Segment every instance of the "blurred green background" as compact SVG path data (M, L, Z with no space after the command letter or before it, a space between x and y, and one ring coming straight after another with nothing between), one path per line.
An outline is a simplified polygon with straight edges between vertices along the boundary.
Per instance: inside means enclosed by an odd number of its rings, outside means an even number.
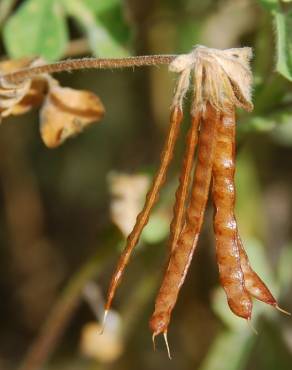
M1 226L0 231L0 369L47 370L159 369L238 370L287 370L292 368L292 323L290 318L256 301L253 323L259 334L254 334L244 321L233 316L228 307L222 290L218 285L218 275L215 261L212 216L212 206L208 208L199 246L174 312L169 332L173 360L169 362L161 337L157 342L157 351L153 352L148 322L165 264L168 231L184 143L184 134L180 137L174 161L159 203L137 249L118 292L104 335L98 334L105 293L118 256L124 244L126 231L142 204L145 191L158 165L160 152L168 125L169 110L176 77L167 71L167 66L131 70L85 71L56 75L63 86L91 90L100 96L106 108L105 119L53 151L42 145L38 130L38 112L5 119L1 126L0 147ZM254 75L254 113L238 112L237 203L237 216L242 236L252 264L278 298L281 306L291 312L292 247L292 1L264 0L150 0L146 1L98 0L0 0L1 59L40 55L49 61L93 55L104 57L187 52L196 44L220 48L252 46L255 54L252 64ZM187 129L189 121L186 113L183 134Z

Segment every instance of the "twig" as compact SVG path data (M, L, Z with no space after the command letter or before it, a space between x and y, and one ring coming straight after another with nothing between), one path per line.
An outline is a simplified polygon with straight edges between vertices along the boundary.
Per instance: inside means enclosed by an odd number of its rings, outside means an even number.
M145 56L138 56L123 58L91 58L71 59L58 62L24 69L3 75L2 77L6 82L13 83L17 83L27 79L29 79L41 74L48 73L53 73L84 69L110 69L149 66L167 65L171 63L177 55L147 55Z

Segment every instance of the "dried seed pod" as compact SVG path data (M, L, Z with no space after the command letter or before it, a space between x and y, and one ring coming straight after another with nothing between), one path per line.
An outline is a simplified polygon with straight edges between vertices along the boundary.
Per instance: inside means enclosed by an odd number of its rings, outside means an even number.
M246 289L250 295L259 300L267 304L271 305L284 314L290 315L292 314L288 312L279 307L276 300L266 285L261 279L255 272L250 265L248 257L246 252L243 246L241 239L237 233L237 240L240 256L240 260L241 266L244 276L244 281Z
M183 100L188 89L191 69L187 68L180 72L172 104L170 118L170 125L164 148L162 152L160 166L154 179L151 187L147 194L145 204L143 209L137 217L136 223L132 231L128 236L126 246L119 260L115 271L112 277L109 288L105 308L104 321L110 308L117 288L121 280L125 268L128 263L133 250L138 242L143 229L149 220L150 213L158 198L160 190L165 181L167 171L172 159L175 145L183 117L182 105L183 107Z
M213 169L213 198L215 210L214 221L214 227L216 243L216 250L220 279L222 285L225 291L230 309L238 316L250 320L252 309L252 301L244 283L244 277L240 262L240 254L237 239L237 226L234 213L235 199L235 188L234 181L235 165L234 161L235 157L235 112L233 107L229 105L229 112L226 111L222 116L220 125L218 129L217 141Z
M237 242L239 250L240 256L240 262L241 266L244 276L244 281L246 289L250 295L257 299L273 306L277 306L276 300L270 291L265 284L250 266L249 260L245 250L244 249L241 239L239 235L237 235Z
M169 323L172 311L174 307L181 287L185 279L198 239L201 228L209 191L216 138L216 133L219 122L219 114L209 105L208 105L201 127L199 138L198 161L195 171L192 188L191 195L186 213L186 220L176 245L172 250L166 271L159 291L156 299L154 312L150 320L150 327L153 333L153 337L161 333L166 333Z
M186 146L186 150L184 155L182 167L179 182L179 186L176 192L176 199L174 207L174 216L170 226L169 248L170 253L176 245L184 223L185 217L185 206L188 194L191 177L191 173L194 162L195 149L197 144L198 138L198 131L200 120L201 115L202 114L198 113L192 117L191 126L189 130L187 135Z
M119 259L116 269L112 277L108 292L107 301L105 307L105 316L111 305L116 290L121 280L125 268L129 261L132 252L138 242L144 226L147 224L151 210L158 199L159 192L165 180L167 171L172 158L175 145L178 135L181 122L183 118L183 114L179 106L174 106L171 113L170 120L170 125L168 134L162 154L160 167L153 181L153 184L146 197L146 201L143 209L138 216L134 227L127 240L127 244Z

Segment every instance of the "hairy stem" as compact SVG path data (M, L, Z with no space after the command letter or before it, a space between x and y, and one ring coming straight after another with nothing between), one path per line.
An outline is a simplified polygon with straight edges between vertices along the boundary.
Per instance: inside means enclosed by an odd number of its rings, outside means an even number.
M92 58L70 59L50 64L46 64L29 68L27 68L14 72L6 74L2 76L8 83L17 83L26 79L30 79L38 75L48 73L48 74L67 71L86 69L109 69L142 67L143 66L148 66L169 65L177 55L147 55L145 56L136 56L124 58Z

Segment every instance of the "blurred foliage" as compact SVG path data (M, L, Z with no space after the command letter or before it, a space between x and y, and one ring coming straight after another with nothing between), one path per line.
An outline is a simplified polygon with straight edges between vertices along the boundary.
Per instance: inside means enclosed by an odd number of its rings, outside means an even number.
M80 0L46 0L42 1L34 0L23 1L18 10L7 20L3 32L4 41L9 55L13 58L17 58L25 56L41 56L48 60L55 60L61 57L65 52L68 41L68 33L67 16L72 17L82 29L89 41L90 46L93 53L98 56L123 56L127 55L126 49L122 46L122 42L126 42L129 36L129 32L122 17L121 4L119 0L104 1Z
M164 67L129 71L87 71L57 76L64 85L79 89L91 90L100 96L106 108L106 115L102 123L90 128L77 138L52 151L43 148L37 133L37 115L33 112L18 118L12 117L2 122L0 139L1 219L0 238L0 292L1 298L0 369L36 370L45 368L49 370L154 369L165 367L169 369L232 370L289 370L292 362L292 321L271 308L255 302L255 313L252 322L259 334L255 335L246 323L231 314L219 284L214 259L211 216L208 212L194 263L178 301L169 333L169 337L174 359L169 363L161 341L154 353L147 324L166 259L166 241L184 140L182 135L168 181L119 291L112 317L114 323L104 340L90 334L89 350L84 350L84 331L96 317L101 320L103 299L118 253L124 245L125 235L119 227L133 222L133 213L140 207L141 189L129 187L137 173L147 179L151 178L156 168L167 124L174 78ZM292 243L292 170L292 0L153 0L147 1L117 0L0 0L1 59L36 56L52 61L62 58L93 55L105 57L145 54L188 52L196 43L221 48L240 46L253 46L254 96L255 109L253 113L238 112L237 215L241 232L253 266L271 287L285 309L292 311L291 287ZM111 181L112 171L128 179L114 199ZM114 342L119 350L111 359L109 348L101 349ZM89 280L95 287L90 294L84 292ZM112 209L114 201L118 202L118 212L113 218ZM186 132L188 122L187 118L182 130Z
M265 8L266 7L271 14L274 18L276 27L277 57L276 66L278 72L288 79L292 81L292 14L291 1L265 0L259 0Z

